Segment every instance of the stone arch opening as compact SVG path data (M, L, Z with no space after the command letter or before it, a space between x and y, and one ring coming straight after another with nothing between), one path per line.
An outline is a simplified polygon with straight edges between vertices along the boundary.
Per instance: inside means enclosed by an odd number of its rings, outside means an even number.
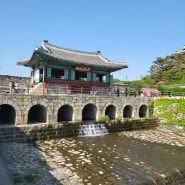
M46 108L42 105L33 105L35 106L31 107L28 113L28 122L29 124L38 123L46 123L47 117L47 112Z
M0 124L15 124L16 112L14 108L15 107L10 106L12 105L7 104L4 104L0 105Z
M96 120L96 115L97 109L95 105L93 104L88 104L83 108L82 113L82 120L85 121Z
M116 107L114 105L110 105L106 108L105 113L105 115L108 115L110 119L115 119L116 111Z
M69 105L63 105L58 111L57 121L59 122L64 121L72 121L73 112L73 108Z
M139 109L139 117L143 118L144 117L146 116L147 110L147 106L145 105L141 105L141 107Z
M126 105L123 111L123 118L131 118L132 117L133 107L131 105L127 105L127 107Z

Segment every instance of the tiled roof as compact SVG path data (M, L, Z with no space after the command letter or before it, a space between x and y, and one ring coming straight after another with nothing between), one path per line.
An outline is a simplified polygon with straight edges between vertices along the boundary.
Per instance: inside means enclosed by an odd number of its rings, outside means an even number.
M17 65L22 65L27 64L30 60L30 58L24 58L26 59L22 59L17 62Z
M129 67L125 63L121 62L116 62L108 60L102 56L100 51L96 52L86 52L68 49L56 46L51 44L46 41L44 41L41 47L35 49L32 57L29 61L27 60L21 61L23 60L18 61L18 64L27 66L31 66L35 63L36 63L38 56L38 54L41 58L48 59L55 61L64 62L67 64L74 64L86 66L103 67L108 68L113 71L114 71Z

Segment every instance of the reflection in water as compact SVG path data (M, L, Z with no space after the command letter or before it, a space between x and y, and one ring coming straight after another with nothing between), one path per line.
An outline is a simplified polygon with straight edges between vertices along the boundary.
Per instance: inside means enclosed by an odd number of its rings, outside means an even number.
M156 185L155 179L158 178L158 184L162 183L163 179L160 174L165 174L176 173L176 169L180 169L184 168L185 164L184 160L185 156L185 147L169 146L171 145L153 143L132 138L129 138L121 134L117 133L112 133L114 134L109 134L102 137L82 137L59 139L60 140L45 141L43 145L47 149L48 156L55 151L59 152L63 159L62 161L57 161L59 158L59 156L50 156L62 166L68 168L82 178L84 184L99 185L97 184L105 185L103 184L114 185L137 185L148 182L152 182Z

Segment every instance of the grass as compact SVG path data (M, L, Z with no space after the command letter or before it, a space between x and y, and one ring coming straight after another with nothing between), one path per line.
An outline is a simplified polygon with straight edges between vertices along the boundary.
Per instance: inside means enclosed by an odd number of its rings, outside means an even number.
M46 158L41 158L41 163L46 164L47 162Z
M27 181L25 182L33 182L34 180L34 176L30 175L28 175L23 178Z
M34 176L30 174L31 175L27 175L23 177L16 177L14 180L15 185L16 184L21 183L25 182L23 181L30 183L34 181L35 177ZM14 175L17 176L17 174Z

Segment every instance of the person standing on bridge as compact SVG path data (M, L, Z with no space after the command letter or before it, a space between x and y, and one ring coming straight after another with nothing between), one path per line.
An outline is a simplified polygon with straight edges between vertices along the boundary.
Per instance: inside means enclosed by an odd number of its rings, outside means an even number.
M97 92L96 88L94 88L93 95L94 96L96 96Z
M15 83L15 93L19 92L18 91L18 85L16 81Z
M9 93L12 94L12 82L10 82L9 85Z
M15 83L16 82L12 81L11 88L11 93L14 94L15 94Z
M125 92L125 97L129 96L128 95L128 89L126 87Z
M117 95L119 98L120 94L120 90L118 86L117 91Z

